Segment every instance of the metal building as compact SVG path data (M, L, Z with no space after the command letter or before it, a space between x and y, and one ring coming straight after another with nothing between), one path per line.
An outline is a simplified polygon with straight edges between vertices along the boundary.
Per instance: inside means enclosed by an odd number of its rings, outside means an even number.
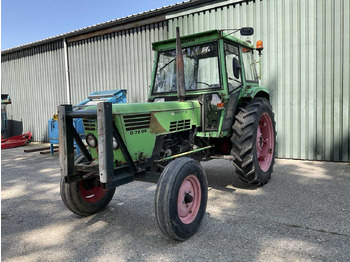
M93 91L119 88L128 89L128 102L142 102L146 100L151 74L153 55L151 48L151 42L174 37L176 25L180 27L182 35L213 29L239 28L245 26L253 26L256 34L250 39L254 42L261 39L264 43L262 71L263 79L262 84L269 88L277 123L278 157L315 160L350 161L350 9L350 2L346 0L257 0L197 1L193 0L157 9L82 29L33 43L9 49L2 52L2 91L11 95L13 102L9 111L9 118L18 123L16 129L31 130L36 141L48 141L47 121L57 110L57 105L70 102L74 104L82 100Z

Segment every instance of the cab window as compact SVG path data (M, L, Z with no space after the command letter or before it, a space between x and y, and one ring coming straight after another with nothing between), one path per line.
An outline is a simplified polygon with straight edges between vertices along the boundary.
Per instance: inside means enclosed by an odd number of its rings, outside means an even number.
M257 82L258 82L258 78L256 70L255 59L254 61L253 51L249 49L243 48L242 49L242 57L245 70L245 73L246 81Z
M242 85L241 72L237 73L237 67L236 70L236 74L235 71L235 65L240 65L239 51L237 47L233 45L226 43L224 44L225 54L225 59L227 75L228 82L229 92L231 92L236 89Z

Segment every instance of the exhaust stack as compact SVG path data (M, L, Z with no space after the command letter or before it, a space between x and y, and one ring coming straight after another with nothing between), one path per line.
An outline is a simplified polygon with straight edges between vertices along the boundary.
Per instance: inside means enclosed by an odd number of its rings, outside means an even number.
M182 50L180 36L179 27L176 27L176 67L177 93L179 100L180 101L184 101L186 95L185 90L185 83L184 68L184 64Z

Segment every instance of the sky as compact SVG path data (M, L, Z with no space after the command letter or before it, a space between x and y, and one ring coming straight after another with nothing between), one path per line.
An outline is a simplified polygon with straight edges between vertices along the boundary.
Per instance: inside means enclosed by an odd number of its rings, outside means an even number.
M184 1L185 0L89 0L1 0L1 50L3 50L17 46L40 40L85 27L90 26L130 15L173 4Z

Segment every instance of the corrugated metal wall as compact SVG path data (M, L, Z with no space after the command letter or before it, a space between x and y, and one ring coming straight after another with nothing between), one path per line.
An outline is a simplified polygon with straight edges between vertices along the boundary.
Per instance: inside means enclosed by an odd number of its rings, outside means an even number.
M213 29L238 28L245 26L254 26L255 32L252 41L260 39L264 41L263 62L262 68L263 78L262 84L269 88L276 117L278 133L278 157L285 158L320 160L350 161L350 53L350 4L348 0L265 0L233 5L233 0L213 3L220 6L207 11L208 5L167 15L167 21L79 41L68 44L71 87L73 104L85 99L88 94L94 91L109 89L128 89L128 102L141 102L146 100L150 80L153 55L151 48L152 42L175 36L175 27L180 26L182 35ZM56 111L57 104L66 103L66 95L63 48L61 41L2 56L2 93L10 93L14 103L10 108L10 118L23 122L23 131L32 130L36 141L47 141L47 121Z
M75 104L86 98L88 94L94 91L113 89L127 89L127 102L145 102L147 98L151 77L152 63L154 56L152 49L151 43L157 41L163 40L167 38L167 27L165 22L162 22L115 33L70 43L68 48L71 84L72 90L72 103Z
M284 0L264 0L254 2L228 5L214 9L201 11L188 15L188 10L182 10L186 15L182 16L178 13L169 15L169 37L175 37L175 27L180 26L182 35L213 29L239 28L245 26L253 26L256 34L251 38L254 42L261 39L264 43L262 70L263 79L261 83L270 89L272 103L276 117L278 136L278 157L289 158L319 160L350 161L350 59L350 19L350 0Z
M62 42L55 42L37 47L8 54L2 56L2 63L1 92L10 94L12 100L12 104L7 106L8 110L8 118L14 125L13 134L30 131L33 133L35 141L48 141L48 121L57 111L57 104L65 103L66 99L63 46Z
M85 40L69 43L68 48L68 53L72 100L73 105L86 99L89 94L95 91L114 89L127 89L127 102L142 102L146 101L151 78L152 64L154 55L150 44L167 38L167 22L157 23ZM63 42L62 41L8 54L2 56L2 76L1 81L2 93L9 93L14 104L8 106L9 112L9 118L15 122L13 133L18 134L28 130L32 131L34 141L48 142L48 121L57 111L57 105L67 103Z

